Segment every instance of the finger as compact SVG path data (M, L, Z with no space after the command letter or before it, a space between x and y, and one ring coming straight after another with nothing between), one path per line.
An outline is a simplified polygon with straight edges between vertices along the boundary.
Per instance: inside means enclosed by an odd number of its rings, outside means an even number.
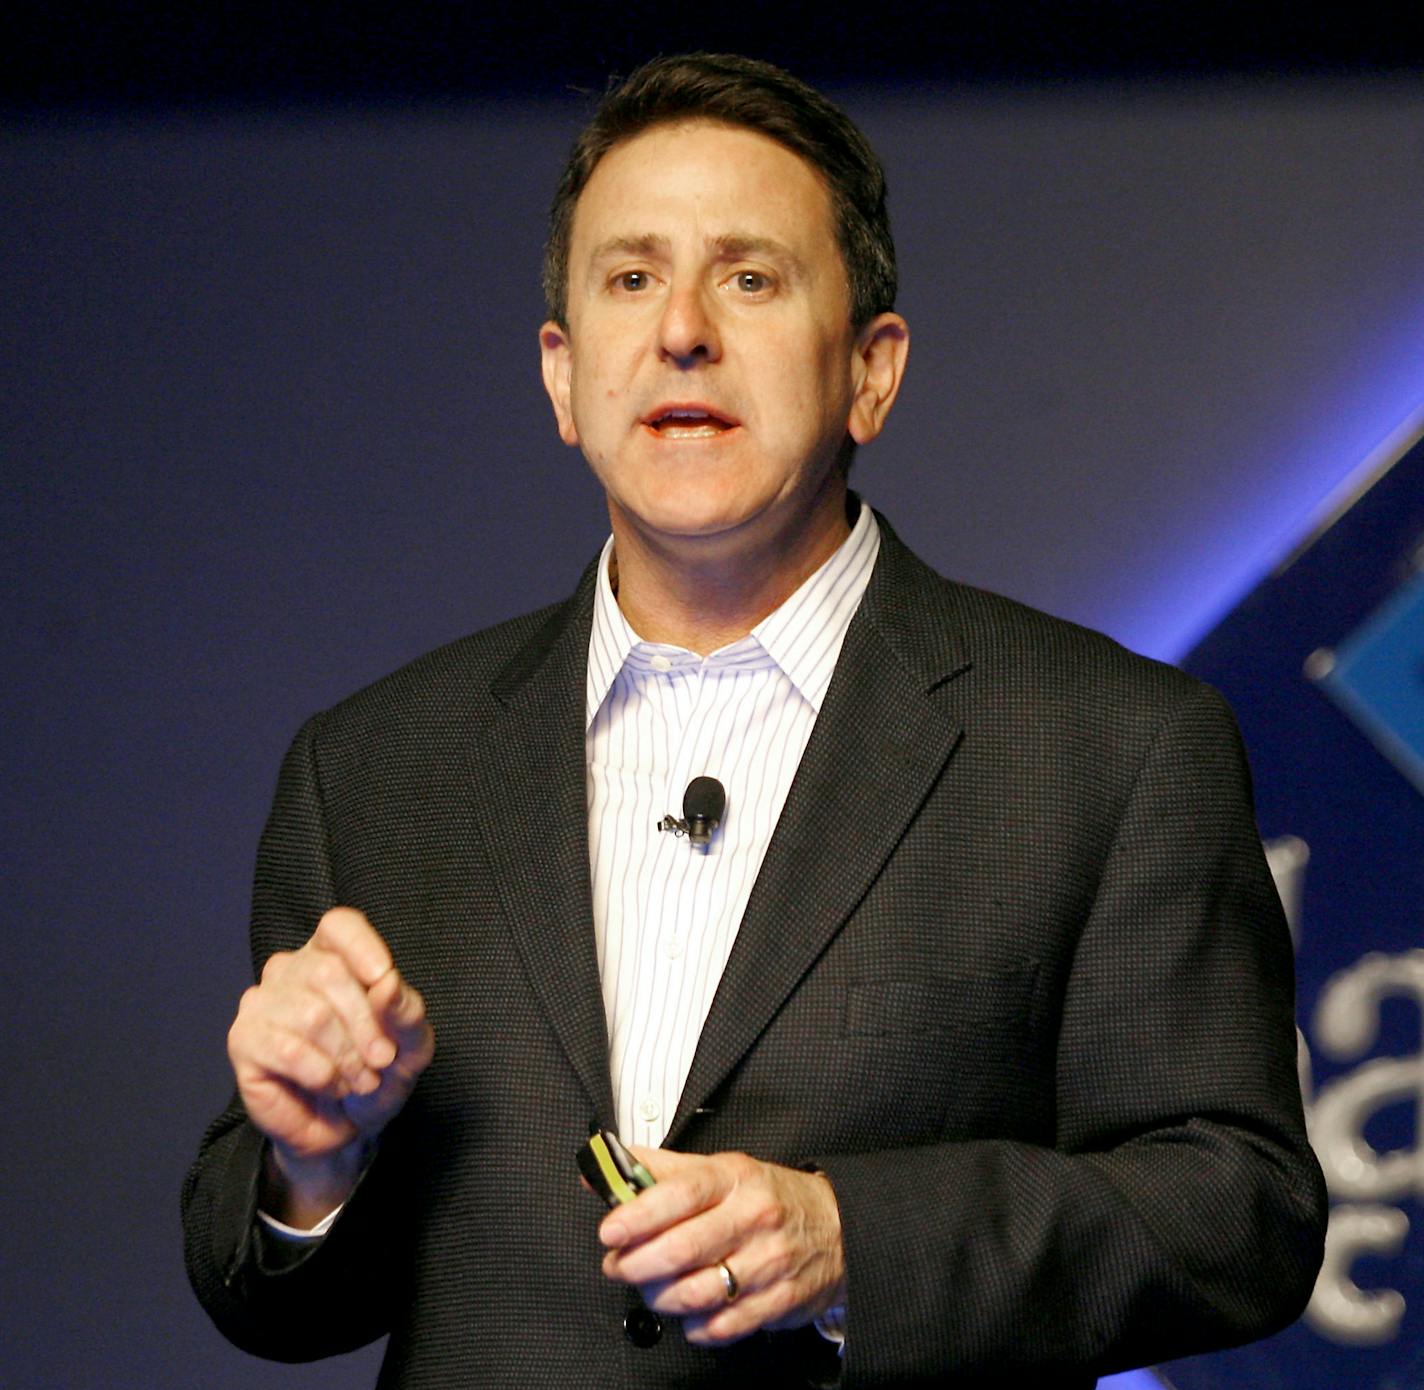
M240 1081L265 1073L283 1075L283 1057L275 1050L275 1039L282 1033L295 1033L304 1037L321 1053L331 1060L349 1087L370 1091L379 1080L362 1062L333 1007L323 996L307 987L293 956L279 962L276 956L263 973L263 983L244 992L228 1036L228 1055ZM311 1070L304 1076L304 1084L327 1084Z
M700 1345L720 1345L739 1340L758 1330L782 1330L809 1325L825 1305L810 1303L810 1292L792 1280L779 1279L761 1288L748 1288L742 1284L735 1300L727 1301L719 1271L713 1270L720 1287L718 1296L710 1310L689 1313L681 1322L687 1341Z
M291 1006L290 1017L294 1019L296 1028L332 1058L349 1090L359 1094L370 1094L380 1085L380 1061L393 1049L380 1036L363 998L345 999L336 991L335 998L313 983ZM366 1012L364 1027L373 1031L373 1041L384 1043L384 1050L372 1048L371 1044L358 1041L363 1025L361 1010ZM338 968L344 972L346 968L338 963Z
M367 998L384 1036L391 1041L406 1064L414 1066L417 1071L425 1065L433 1051L433 1035L426 1016L424 1001L419 992L402 978L398 970L394 966L367 991Z
M244 1091L243 1099L252 1123L275 1143L283 1146L287 1151L304 1158L330 1153L350 1142L357 1132L356 1127L339 1106L314 1103L311 1094L280 1079L268 1077L259 1081Z
M691 1316L682 1320L682 1328L685 1339L692 1345L705 1346L724 1346L743 1339L761 1330L766 1324L759 1322L749 1308L739 1308L735 1314L721 1312L705 1316Z
M371 1008L389 1035L415 1028L424 1018L423 1001L418 992L405 981L396 967L392 966L378 981L373 982L366 991Z
M364 993L342 957L321 947L315 936L297 953L276 953L264 963L260 986L245 992L239 1007L239 1019L248 1014L304 1032L335 1060L354 1090L370 1092L380 1081L373 1068L389 1060L391 1045L382 1041L370 1063L364 1054L382 1037Z
M658 1170L666 1172L669 1176L685 1171L707 1161L708 1155L683 1153L675 1150L656 1148L631 1143L625 1145L629 1152L652 1171L654 1164Z
M788 1296L775 1290L767 1290L758 1294L739 1296L735 1302L723 1305L711 1313L690 1315L682 1320L682 1329L687 1342L702 1346L725 1345L742 1339L764 1328L772 1329L804 1325L812 1320L809 1314L796 1317Z
M710 1314L732 1301L744 1300L746 1296L772 1285L787 1274L786 1262L761 1249L762 1243L753 1238L748 1244L724 1252L721 1256L672 1279L651 1282L665 1291L670 1306L657 1310L687 1314L697 1313ZM727 1285L720 1268L724 1263L733 1274L734 1299L727 1298ZM645 1290L651 1286L647 1281L638 1281L638 1288Z
M387 1036L367 989L353 973L346 959L334 952L318 947L313 941L305 969L305 984L319 1003L309 1002L306 1006L310 1022L327 1028L320 1039L341 1062L354 1086L359 1090L358 1080L369 1080L366 1089L373 1089L379 1078L374 1074L393 1061L397 1050L394 1042ZM323 1005L329 1012L330 1018L322 1019L319 1014ZM341 1032L340 1040L332 1035L337 1028Z
M293 1084L314 1097L324 1095L338 1098L346 1092L346 1084L334 1059L307 1036L291 1028L269 1023L264 1027L253 1029L244 1041L239 1055L234 1057L234 1066L239 1088L250 1087L268 1079L275 1079Z
M604 1245L616 1248L645 1241L724 1200L746 1176L741 1165L752 1161L738 1154L690 1155L634 1147L635 1156L658 1175L656 1185L641 1192L636 1200L612 1211L600 1225L599 1237Z
M709 1317L727 1305L726 1283L718 1266L699 1269L675 1280L640 1284L639 1289L645 1305L659 1313L681 1317L696 1315ZM738 1277L739 1298L747 1292L741 1285Z
M730 1251L737 1251L743 1234L736 1225L735 1212L722 1203L673 1224L644 1240L610 1250L604 1256L603 1269L606 1276L621 1282L643 1285L648 1283L670 1281L713 1267Z
M313 943L340 956L361 984L368 989L392 968L393 963L389 948L362 912L348 907L334 907L325 913L319 921L312 939Z

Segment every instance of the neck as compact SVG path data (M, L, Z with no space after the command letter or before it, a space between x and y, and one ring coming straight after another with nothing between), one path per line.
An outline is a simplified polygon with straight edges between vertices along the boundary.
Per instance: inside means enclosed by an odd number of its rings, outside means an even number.
M833 554L849 533L844 480L838 477L824 492L812 514L790 538L776 533L761 543L735 533L709 537L677 538L671 545L649 536L613 512L614 549L611 576L619 606L633 629L645 641L678 645L703 656L742 638L786 599Z

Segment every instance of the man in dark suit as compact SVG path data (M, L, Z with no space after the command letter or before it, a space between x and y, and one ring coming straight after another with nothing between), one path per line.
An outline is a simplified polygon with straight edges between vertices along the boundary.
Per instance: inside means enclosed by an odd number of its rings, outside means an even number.
M907 359L879 163L842 113L786 74L744 59L696 57L651 63L611 96L576 146L556 201L547 268L543 371L563 440L581 447L606 491L614 541L569 601L436 651L307 724L287 757L259 858L252 939L261 981L245 994L228 1040L239 1092L209 1132L184 1192L190 1274L206 1306L234 1341L269 1357L311 1359L392 1333L382 1385L812 1383L1090 1385L1097 1373L1264 1335L1300 1311L1319 1259L1323 1200L1295 1089L1290 946L1254 830L1245 768L1230 716L1213 693L1094 634L933 576L846 488L850 454L883 428ZM632 1080L651 1054L621 1045L657 1014L677 972L649 954L621 972L670 883L701 863L640 842L651 755L636 735L680 672L708 685L751 670L772 711L770 742L755 745L745 702L716 706L730 788L722 862L746 871L687 920L659 923L669 959L717 934L700 1003L672 1018L670 1116ZM662 1146L637 1148L658 1184L600 1221L572 1163L588 1124L657 1122ZM624 636L603 686L594 679L614 628ZM825 685L795 652L823 643ZM751 825L755 785L773 808L761 833Z

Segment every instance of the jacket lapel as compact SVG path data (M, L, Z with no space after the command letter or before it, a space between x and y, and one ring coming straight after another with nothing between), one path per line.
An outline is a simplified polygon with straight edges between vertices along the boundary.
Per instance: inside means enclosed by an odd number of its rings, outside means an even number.
M833 678L753 891L696 1050L691 1070L665 1143L675 1148L678 1133L742 1057L857 906L912 821L960 738L959 724L934 702L933 691L969 666L944 624L925 620L925 613L944 608L944 583L907 551L881 517L882 545L874 575L848 632Z
M575 594L507 666L490 689L501 712L489 723L470 760L481 812L477 820L516 945L547 1020L588 1093L592 1115L605 1125L614 1122L607 1038L592 919L587 828L585 733L585 686L595 567L591 565Z

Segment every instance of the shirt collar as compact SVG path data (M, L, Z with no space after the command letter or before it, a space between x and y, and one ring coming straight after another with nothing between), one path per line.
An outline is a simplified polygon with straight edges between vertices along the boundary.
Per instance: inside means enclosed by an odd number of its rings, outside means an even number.
M782 603L756 626L748 636L706 657L708 663L735 665L757 664L762 651L781 669L818 714L847 630L867 586L879 550L880 534L870 507L861 503L853 529L837 550ZM609 560L614 546L610 535L599 557L586 682L586 728L590 726L622 669L632 656L638 666L650 665L656 655L678 664L701 664L703 658L673 645L647 643L632 629L618 604L609 579Z

